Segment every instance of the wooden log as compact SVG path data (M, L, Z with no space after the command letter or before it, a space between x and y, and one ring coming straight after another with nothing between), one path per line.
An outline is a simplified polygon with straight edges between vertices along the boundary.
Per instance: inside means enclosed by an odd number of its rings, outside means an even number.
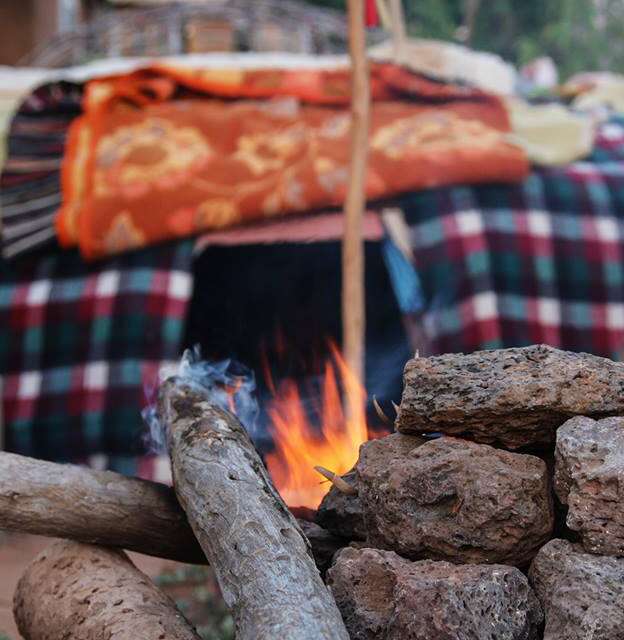
M14 617L21 636L26 640L99 640L105 638L109 640L199 640L198 636L168 596L163 593L141 572L136 568L122 551L67 541L60 541L53 544L36 557L19 580L14 597Z
M266 640L278 638L297 640L348 640L348 635L331 593L323 583L311 555L308 542L298 524L275 489L247 433L235 416L209 403L201 391L181 379L173 378L161 385L159 397L159 415L166 427L176 493L196 536L216 574L226 603L231 609L237 632L237 640Z
M38 460L0 451L0 528L47 536L67 538L79 541L123 548L149 555L191 563L207 564L206 559L171 488L161 484L123 476L113 472L97 471L71 465L65 465Z
M194 564L207 564L206 556L198 543L172 488L159 483L127 477L117 473L97 471L86 468L43 461L0 451L0 529L70 539L83 542L123 548L149 555ZM326 570L330 541L337 549L345 544L318 527L309 538L317 565L322 570ZM311 531L300 521L304 532Z
M351 136L349 181L344 210L345 227L342 248L342 303L343 349L345 360L352 373L363 383L365 370L365 292L364 251L362 233L363 214L366 200L365 189L370 104L369 73L366 56L366 50L363 0L348 0L349 28L349 46L352 74L351 123Z

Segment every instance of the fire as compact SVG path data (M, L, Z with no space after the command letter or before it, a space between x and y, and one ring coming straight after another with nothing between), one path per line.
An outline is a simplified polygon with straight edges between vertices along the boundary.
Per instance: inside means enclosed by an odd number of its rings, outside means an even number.
M305 507L316 509L329 487L314 469L317 464L341 475L349 471L356 463L360 445L369 438L365 412L366 392L357 378L349 369L337 348L331 344L332 359L325 363L321 400L317 409L321 419L320 432L312 425L304 408L299 390L292 380L287 380L281 384L268 408L275 451L266 456L267 467L276 486L287 505L291 507Z

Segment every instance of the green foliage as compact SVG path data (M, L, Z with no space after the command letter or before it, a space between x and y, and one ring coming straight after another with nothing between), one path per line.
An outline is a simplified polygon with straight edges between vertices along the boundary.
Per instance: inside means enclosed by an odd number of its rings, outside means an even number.
M488 2L481 0L478 4L470 45L476 49L494 52L517 65L521 65L538 56L549 55L555 60L563 78L582 70L601 70L624 71L624 1L618 0L499 0ZM403 0L409 33L415 36L451 40L457 38L458 28L463 25L470 0ZM307 0L315 4L345 10L345 0Z
M407 0L404 5L405 16L410 34L415 36L447 40L454 39L456 30L460 26L462 17L462 5L461 0L448 0L442 1L428 0L424 1L416 0Z

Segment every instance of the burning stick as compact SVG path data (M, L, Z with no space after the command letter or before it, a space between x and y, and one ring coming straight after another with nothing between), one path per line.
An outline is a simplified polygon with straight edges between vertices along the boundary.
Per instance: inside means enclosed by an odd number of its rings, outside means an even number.
M142 573L131 562L123 552L90 545L64 541L55 543L38 555L20 579L14 597L14 616L20 633L25 640L93 640L112 637L116 640L156 639L179 640L200 640L198 636L170 599L164 594Z
M312 559L308 542L296 521L275 489L247 433L235 416L209 403L200 390L174 377L161 385L159 397L159 416L166 426L176 494L199 541L216 574L226 603L232 611L236 626L238 640L259 640L277 638L348 640L348 635L331 593L323 583Z
M340 492L346 495L357 495L357 489L350 485L340 476L322 466L315 466L314 469L333 484Z
M351 130L350 168L348 189L344 212L345 226L342 250L342 302L343 350L347 364L360 381L364 380L365 297L364 290L364 255L362 233L362 221L365 204L365 188L369 117L369 85L366 52L363 0L348 0L349 30L349 46L352 71Z
M207 564L206 558L191 529L172 489L162 484L123 476L117 473L97 471L86 468L43 461L0 451L0 521L2 529L62 538L123 548L154 556L195 564ZM328 547L340 548L344 543L322 530L306 530L319 567L324 568L327 563Z
M373 396L372 403L376 413L381 420L387 425L392 426L393 424L392 420L386 415L380 405L375 396Z

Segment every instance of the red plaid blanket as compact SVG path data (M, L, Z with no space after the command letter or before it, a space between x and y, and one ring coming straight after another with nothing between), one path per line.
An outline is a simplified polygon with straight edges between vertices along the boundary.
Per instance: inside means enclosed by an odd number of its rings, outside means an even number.
M592 157L565 167L536 170L520 185L460 186L411 194L402 203L410 228L414 259L420 279L424 320L436 352L453 352L541 343L617 358L624 345L624 118L616 118L601 127Z

